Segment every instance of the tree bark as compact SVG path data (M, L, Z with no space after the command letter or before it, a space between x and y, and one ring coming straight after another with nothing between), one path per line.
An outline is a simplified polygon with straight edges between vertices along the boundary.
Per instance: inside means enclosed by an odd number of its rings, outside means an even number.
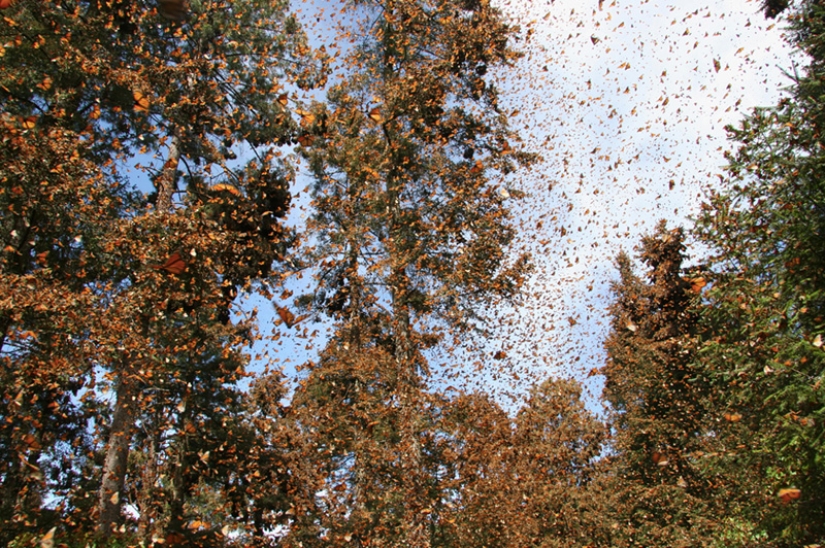
M137 399L137 388L134 381L124 374L118 383L114 413L108 441L99 496L99 510L98 531L101 536L108 537L114 533L121 522L122 492L125 481L129 451L136 413Z
M179 144L179 137L174 133L170 138L167 159L159 175L155 180L155 184L158 194L156 203L157 211L164 213L169 212L173 206L173 195L176 189L177 173L177 168L180 161L181 154Z
M400 407L401 430L400 435L403 448L402 469L406 494L406 514L403 527L405 545L410 548L430 548L430 541L426 519L426 497L422 492L426 484L426 477L422 470L422 450L418 436L420 381L417 361L412 339L412 321L409 308L410 281L406 270L407 266L406 247L401 231L405 228L403 224L396 170L392 167L388 179L388 198L390 214L389 225L390 243L388 247L390 256L391 272L389 281L393 313L393 324L396 362L398 369L398 392ZM392 140L385 126L384 131L391 149Z

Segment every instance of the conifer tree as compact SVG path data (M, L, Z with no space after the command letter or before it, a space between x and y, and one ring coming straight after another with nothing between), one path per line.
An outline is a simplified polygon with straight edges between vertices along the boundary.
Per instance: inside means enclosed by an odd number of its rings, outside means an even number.
M2 177L2 281L5 298L0 312L4 426L24 422L29 427L4 431L1 446L10 466L4 472L2 513L12 523L26 524L28 534L58 525L59 532L90 525L79 518L95 516L97 531L105 537L124 526L122 512L132 447L150 440L136 435L140 429L187 428L187 409L210 407L209 421L220 421L214 400L240 379L246 359L239 350L253 334L249 323L232 324L229 309L238 291L267 275L292 238L279 222L288 208L290 172L278 162L275 146L289 141L297 125L292 121L286 85L308 86L321 78L322 58L314 58L296 21L280 3L258 2L63 2L34 3L23 0L5 9L1 32L12 39L4 43L0 93L4 131ZM62 526L41 513L37 490L54 492L53 482L37 468L43 463L65 463L62 479L92 472L99 478L97 505L87 505L89 484L67 488ZM137 152L155 159L142 167L156 188L148 197L133 191L123 168ZM91 418L104 453L95 456L74 433ZM252 145L255 158L236 168L227 164L243 145ZM162 459L174 454L184 461L185 434L157 454ZM111 407L99 403L104 389L109 389ZM74 514L68 504L78 504L92 511ZM192 495L177 484L177 494Z
M361 385L363 390L386 391L367 423L388 421L398 455L390 460L399 478L386 488L385 516L393 516L397 525L372 531L382 542L417 547L430 546L433 528L432 511L439 498L432 494L427 453L429 418L426 390L427 365L421 352L439 341L436 320L461 329L473 325L475 306L514 294L527 267L524 257L508 264L504 254L513 235L505 196L516 195L491 180L492 172L508 172L530 157L519 150L497 105L497 92L485 74L517 57L508 44L512 31L487 1L382 1L352 2L366 20L364 38L349 58L349 75L329 92L327 107L316 106L306 113L302 143L315 177L314 196L315 214L311 225L318 244L311 254L320 265L317 288L309 304L336 317L340 326L325 355L306 379L306 393L343 394L329 379L337 379L337 361L354 352L365 373L352 372L343 386ZM341 466L329 474L349 474L353 486L377 464L371 455L353 456L338 444Z
M698 330L697 301L704 279L698 274L691 276L683 270L684 244L681 229L668 230L662 222L654 235L643 238L640 256L647 269L647 281L634 275L629 256L622 254L618 259L621 280L614 287L616 299L612 307L612 329L607 341L608 361L602 371L606 377L604 397L612 409L613 449L611 467L602 471L611 477L617 528L615 542L624 545L667 546L707 544L712 520L708 504L712 497L712 483L703 468L697 465L697 456L708 449L712 439L706 419L708 400L702 376L693 364L695 340Z
M707 331L699 357L718 395L719 435L728 449L719 462L736 481L736 497L741 509L735 528L740 543L757 542L778 546L796 546L825 542L824 515L825 470L822 465L825 394L822 387L824 316L823 241L825 196L822 185L823 73L825 54L825 8L818 2L806 1L795 4L791 12L791 44L808 55L809 65L795 75L787 95L776 107L757 109L737 127L728 129L739 150L729 155L729 180L706 204L696 230L699 239L711 249L710 267L714 274L703 319Z

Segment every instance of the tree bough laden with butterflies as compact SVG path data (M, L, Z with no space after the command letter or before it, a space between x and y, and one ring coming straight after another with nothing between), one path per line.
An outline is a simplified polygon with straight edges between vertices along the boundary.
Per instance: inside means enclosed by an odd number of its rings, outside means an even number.
M434 504L426 464L426 399L422 391L429 370L421 352L440 340L430 328L440 321L462 330L472 326L476 305L511 296L518 288L527 269L526 257L508 264L504 253L514 234L506 202L490 174L507 172L533 158L515 148L516 139L507 128L505 116L497 110L497 90L484 78L486 67L507 64L518 56L507 44L512 31L486 1L462 5L445 1L383 1L352 2L367 21L368 34L349 59L348 75L330 90L326 107L317 105L309 111L324 121L326 130L302 147L315 177L314 202L317 212L310 223L319 243L306 254L320 263L317 291L306 299L337 318L339 328L329 348L329 358L312 371L307 387L324 380L325 372L345 349L368 348L387 353L395 360L392 399L386 412L399 414L397 436L403 451L394 457L406 473L392 493L405 501L397 524L376 529L376 539L419 547L431 544L427 510ZM369 456L362 454L339 473L369 474ZM347 520L329 522L336 511L331 508L323 523L346 536ZM474 151L471 159L464 156L469 147ZM376 369L378 383L385 369Z
M289 205L288 173L266 147L290 140L297 130L284 89L291 83L306 87L323 79L324 56L310 50L296 20L281 4L252 0L227 4L219 2L81 2L76 5L17 3L4 13L3 31L27 37L5 50L0 75L0 100L4 133L2 178L17 184L2 196L3 280L9 300L0 312L4 378L13 386L24 381L21 374L37 364L44 383L53 387L68 419L73 403L59 396L78 383L87 386L83 402L101 437L97 442L105 451L85 459L100 480L97 510L88 513L83 525L107 536L125 525L121 511L132 449L148 441L135 438L136 424L164 429L184 418L174 411L183 396L187 368L216 359L220 364L198 372L228 390L238 379L246 360L237 349L253 335L247 324L229 325L228 308L240 288L248 289L271 272L272 264L283 256L292 236L279 224ZM156 197L144 205L129 185L123 168L137 152L160 159L157 166L144 166L157 188ZM4 483L3 511L10 523L39 523L39 503L17 504L11 490L14 482ZM226 166L231 150L252 144L258 158L240 169ZM39 453L57 450L62 442L43 434L50 421L40 421ZM108 385L116 398L112 407L96 404L100 384ZM231 200L219 197L221 184L238 188ZM143 522L145 532L170 525L161 519L156 523ZM42 475L35 482L42 490L53 484ZM56 356L77 357L72 368ZM183 451L183 438L173 438L172 445ZM191 498L191 485L177 492ZM77 501L69 491L62 491L66 501ZM6 403L27 393L14 391ZM171 462L158 463L160 475Z

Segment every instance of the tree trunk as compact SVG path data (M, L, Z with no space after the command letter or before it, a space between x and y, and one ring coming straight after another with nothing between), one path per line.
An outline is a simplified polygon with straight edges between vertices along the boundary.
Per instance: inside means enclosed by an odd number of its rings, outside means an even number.
M419 442L418 433L420 382L416 354L413 344L412 322L408 302L410 281L406 271L407 263L403 239L399 233L402 229L401 212L394 174L390 174L388 185L388 200L390 204L390 229L391 241L389 247L391 268L390 287L393 313L395 358L398 369L398 391L400 406L402 456L402 471L406 498L403 539L408 548L429 548L430 544L425 512L427 503L425 492L426 481L422 469L422 449Z
M176 133L170 137L170 140L167 159L159 175L155 181L158 196L156 203L157 211L164 213L169 212L173 206L173 195L176 189L177 173L177 169L180 159L181 154L179 146L179 139Z
M115 407L107 447L103 470L103 474L99 496L99 514L98 531L101 536L108 537L115 532L121 521L121 510L122 506L121 493L124 485L130 446L136 413L137 401L136 397L138 392L134 381L124 374L120 378L117 390Z
M160 445L160 424L157 415L149 427L155 431L146 432L149 444L147 458L141 474L141 482L142 486L138 496L137 504L139 509L140 516L138 524L138 537L143 540L146 545L150 545L152 537L160 534L157 521L158 515L157 507L158 501L156 484L159 476L158 469L158 452Z

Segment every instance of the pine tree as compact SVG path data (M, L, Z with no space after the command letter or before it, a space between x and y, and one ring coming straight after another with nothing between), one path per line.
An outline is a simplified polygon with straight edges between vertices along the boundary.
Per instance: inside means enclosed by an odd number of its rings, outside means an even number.
M625 545L664 546L695 546L708 544L712 518L708 503L713 497L712 481L700 463L702 453L708 451L713 438L706 419L708 400L702 375L693 363L696 336L698 332L697 297L705 280L698 273L693 277L683 270L684 252L683 234L680 229L668 230L662 222L654 235L643 238L640 256L648 270L646 281L635 275L629 257L623 253L618 259L621 280L614 287L616 298L611 310L612 328L607 341L608 361L602 371L606 377L604 398L611 405L613 436L611 466L602 470L612 478L612 494L618 526L616 542Z
M249 323L232 324L229 310L238 291L267 276L293 237L280 223L289 205L290 172L278 161L276 147L295 136L286 85L307 86L320 79L323 59L314 57L298 24L282 4L199 2L92 2L75 3L18 2L3 12L2 33L13 38L4 44L0 92L4 132L2 176L2 281L5 299L0 315L5 426L23 420L29 432L9 428L0 444L11 465L5 473L2 510L11 523L36 523L40 504L36 492L54 488L37 468L39 462L61 462L59 451L70 457L62 478L97 469L100 478L96 528L105 537L119 528L132 447L151 439L136 437L136 427L160 429L186 425L185 398L196 386L205 405L239 380L246 360L239 348L254 336ZM132 190L123 168L137 152L156 158L143 167L157 191L145 197ZM105 453L91 457L80 436L72 447L72 425L92 419ZM245 144L254 147L255 158L236 168L226 163ZM156 454L184 459L184 443ZM97 404L102 388L115 396L112 407ZM86 504L68 491L66 504ZM184 380L197 369L197 382Z
M384 0L352 3L366 19L365 36L349 60L350 74L329 92L327 108L317 105L305 113L302 144L315 177L314 196L315 214L311 224L318 245L308 253L320 264L317 289L308 303L338 319L339 327L322 360L313 367L304 387L307 397L320 393L342 397L344 388L329 384L331 378L349 389L373 392L378 399L369 419L340 418L358 431L369 423L387 424L384 436L392 436L395 455L387 457L397 479L370 478L385 491L383 517L393 520L372 531L372 536L390 544L418 547L431 545L434 506L438 504L428 455L432 412L425 390L428 371L422 352L439 341L439 332L432 329L438 320L462 329L472 325L476 306L514 294L527 267L524 257L508 264L505 253L513 234L505 196L512 194L489 179L493 172L508 172L530 157L518 151L497 104L497 92L485 77L486 72L517 57L507 44L512 32L487 2L410 1ZM366 490L355 489L389 451L388 437L372 440L381 448L357 454L335 441L337 468L327 471L331 477L345 476L354 496L353 509L374 506ZM307 404L306 428L314 428L316 404ZM352 362L359 366L341 379L339 371ZM354 440L371 435L368 431L348 434ZM332 439L318 442L332 448ZM355 519L357 513L336 519Z
M800 2L791 13L790 43L808 55L811 63L794 78L788 94L776 107L757 109L736 128L728 128L739 149L728 156L730 180L708 202L698 223L696 234L712 251L710 263L714 275L703 320L707 330L699 357L719 396L720 438L725 440L729 452L721 463L736 480L741 516L738 525L742 544L756 541L777 546L795 546L825 542L823 491L825 487L822 463L823 416L825 397L821 384L823 357L823 262L825 258L822 235L825 224L821 161L823 119L822 98L825 10L818 2Z
M589 484L594 462L600 451L606 430L583 406L579 384L572 380L548 379L533 387L522 409L512 419L493 401L483 393L463 395L445 404L441 423L450 450L444 452L446 509L442 512L436 546L497 547L586 545L593 539L582 509L585 489Z

